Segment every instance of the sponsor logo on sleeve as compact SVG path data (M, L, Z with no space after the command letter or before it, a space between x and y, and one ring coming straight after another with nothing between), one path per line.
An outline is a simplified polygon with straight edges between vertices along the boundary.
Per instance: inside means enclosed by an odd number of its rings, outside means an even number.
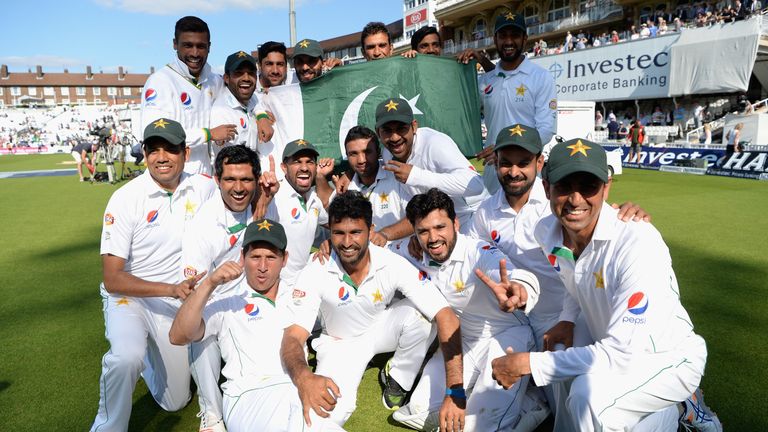
M626 316L622 319L622 322L634 324L638 325L646 323L646 317L643 316L649 307L649 303L647 295L644 293L639 291L631 295L627 303L627 310L630 315Z
M110 226L114 224L115 220L114 216L110 213L106 213L104 217L104 225L106 226Z

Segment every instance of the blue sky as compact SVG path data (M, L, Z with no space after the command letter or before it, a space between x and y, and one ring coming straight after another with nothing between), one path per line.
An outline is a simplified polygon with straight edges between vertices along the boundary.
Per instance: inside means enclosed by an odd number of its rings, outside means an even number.
M129 72L148 73L150 66L161 67L176 55L172 48L173 30L176 20L185 15L196 15L207 22L211 31L212 46L208 61L214 68L222 70L227 55L238 50L255 50L258 44L271 40L289 42L288 0L14 0L3 5L3 41L0 45L0 63L8 65L11 72L23 72L40 64L47 72L60 72L66 67L71 72L84 72L87 65L91 65L94 71L115 72L118 66L124 66ZM367 22L375 20L389 23L402 18L403 1L399 0L296 0L297 39L312 38L320 40L360 31Z

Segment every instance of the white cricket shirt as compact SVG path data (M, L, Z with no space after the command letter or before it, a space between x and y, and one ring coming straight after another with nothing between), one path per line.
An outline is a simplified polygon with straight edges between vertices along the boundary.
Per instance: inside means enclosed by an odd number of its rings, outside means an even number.
M256 121L256 112L258 101L257 95L254 93L247 106L244 107L235 97L228 88L224 87L220 96L212 105L210 117L210 128L212 129L218 126L228 124L234 124L236 127L236 135L234 139L227 142L220 146L212 142L213 156L215 158L224 146L235 145L243 145L255 151L258 151L258 133Z
M363 334L370 328L392 300L397 290L413 302L417 308L430 322L441 308L449 306L445 299L427 277L402 257L386 249L369 244L370 262L368 274L359 286L355 286L351 279L343 269L336 254L332 252L330 259L323 264L318 261L311 262L302 272L293 289L291 309L294 315L294 323L311 332L314 326L319 310L324 323L324 333L336 338L349 338Z
M645 355L678 350L685 339L694 336L693 325L679 298L679 292L668 249L660 234L651 224L643 222L623 222L617 218L617 210L604 203L591 241L576 262L570 250L564 246L561 225L554 215L547 216L536 225L535 236L546 253L555 257L552 262L567 290L562 320L572 321L581 310L595 344L554 352L530 353L532 376L538 386L578 375L608 371L627 373Z
M168 118L179 122L185 130L187 146L191 149L189 160L185 163L185 172L212 174L211 163L206 135L203 129L210 126L211 107L223 88L222 77L212 71L210 65L205 65L197 81L189 74L187 66L176 57L172 62L163 67L149 77L144 86L141 109L141 127L142 133L148 124L160 118Z

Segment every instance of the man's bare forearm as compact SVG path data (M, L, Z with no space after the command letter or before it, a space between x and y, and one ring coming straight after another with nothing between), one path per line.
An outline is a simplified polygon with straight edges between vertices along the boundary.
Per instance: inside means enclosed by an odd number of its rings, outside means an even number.
M437 332L440 345L444 357L446 374L446 388L458 386L463 387L463 369L462 352L461 335L459 321L452 309L448 306L439 311L435 317L437 325Z

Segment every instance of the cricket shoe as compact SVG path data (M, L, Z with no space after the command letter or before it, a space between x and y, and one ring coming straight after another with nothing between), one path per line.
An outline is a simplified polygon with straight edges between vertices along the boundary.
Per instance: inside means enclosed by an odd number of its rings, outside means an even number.
M404 406L407 393L389 374L389 372L391 365L391 360L386 363L386 364L381 370L379 376L380 383L383 387L382 400L383 405L390 410L396 410L403 406Z
M218 416L208 412L199 412L196 416L200 418L200 425L199 432L226 432L226 428L222 418L221 420Z
M413 408L411 403L400 408L393 413L393 419L399 423L410 428L421 431L437 431L439 428L439 411L430 412L426 406L424 410L414 410L420 412L414 412Z
M715 432L722 432L723 428L716 414L704 403L703 394L698 388L690 397L683 402L684 410L679 420L681 425L686 431Z

